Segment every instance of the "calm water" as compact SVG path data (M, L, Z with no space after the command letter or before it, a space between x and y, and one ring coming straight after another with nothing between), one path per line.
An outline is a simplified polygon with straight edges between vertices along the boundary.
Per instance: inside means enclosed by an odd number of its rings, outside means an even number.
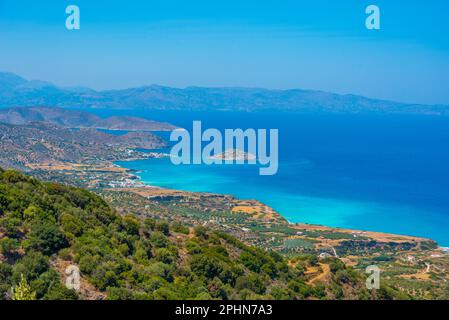
M433 238L442 245L449 246L449 118L404 116L365 116L271 114L164 112L97 111L99 115L129 114L170 122L188 129L192 127L192 120L203 120L203 128L279 128L280 160L279 171L276 176L259 176L257 166L173 166L168 158L119 163L126 167L139 170L142 180L149 184L178 189L232 194L238 197L257 199L273 207L290 221L421 236Z

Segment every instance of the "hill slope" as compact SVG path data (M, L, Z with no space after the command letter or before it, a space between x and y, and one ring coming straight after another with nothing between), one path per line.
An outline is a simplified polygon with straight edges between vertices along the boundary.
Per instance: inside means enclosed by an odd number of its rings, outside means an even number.
M127 134L118 136L90 129L73 130L47 123L36 122L26 125L12 125L0 123L0 163L2 167L25 169L27 165L32 164L63 162L89 162L101 160L113 161L132 156L129 150L134 148L153 149L165 146L165 142L157 136L144 132L131 132Z
M318 263L305 257L293 267L279 254L247 246L227 234L210 231L201 227L190 229L179 224L170 225L162 220L140 219L133 215L120 215L98 196L85 190L52 183L43 183L14 171L0 170L0 299L11 299L11 288L16 289L20 282L28 291L26 298L49 299L211 299L254 299L259 298L282 299L331 298L382 298L407 297L388 287L375 292L365 290L363 278L353 269L345 267L341 260L329 258ZM64 270L67 265L75 265L81 269L81 289L78 293L63 286ZM315 285L316 277L308 281L304 269L313 266L318 270L324 264L329 266L322 268L327 285Z

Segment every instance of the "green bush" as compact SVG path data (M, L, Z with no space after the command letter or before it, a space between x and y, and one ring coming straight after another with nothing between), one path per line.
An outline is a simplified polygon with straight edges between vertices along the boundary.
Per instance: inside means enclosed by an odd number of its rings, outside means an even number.
M57 225L46 222L39 222L32 225L30 234L29 235L29 239L30 247L45 254L46 255L50 255L54 253L67 246L68 246L68 241L62 233Z

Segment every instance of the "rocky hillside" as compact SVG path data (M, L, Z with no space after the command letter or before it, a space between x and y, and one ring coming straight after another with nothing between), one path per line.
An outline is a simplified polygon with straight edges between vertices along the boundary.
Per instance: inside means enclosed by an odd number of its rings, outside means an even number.
M113 135L91 129L72 130L51 124L39 122L35 122L27 125L16 125L0 124L0 165L9 168L26 169L29 164L64 162L76 162L80 163L96 161L112 161L135 156L134 148L155 149L165 146L165 142L160 138L152 134L143 132L133 132L123 135Z

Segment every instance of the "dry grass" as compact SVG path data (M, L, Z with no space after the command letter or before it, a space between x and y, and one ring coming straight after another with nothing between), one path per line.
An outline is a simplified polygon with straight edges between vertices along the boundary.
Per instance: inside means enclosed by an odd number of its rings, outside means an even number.
M320 267L309 267L305 273L307 275L315 275L307 282L310 286L319 282L324 282L330 275L330 267L328 264L324 264L320 263L319 265Z

